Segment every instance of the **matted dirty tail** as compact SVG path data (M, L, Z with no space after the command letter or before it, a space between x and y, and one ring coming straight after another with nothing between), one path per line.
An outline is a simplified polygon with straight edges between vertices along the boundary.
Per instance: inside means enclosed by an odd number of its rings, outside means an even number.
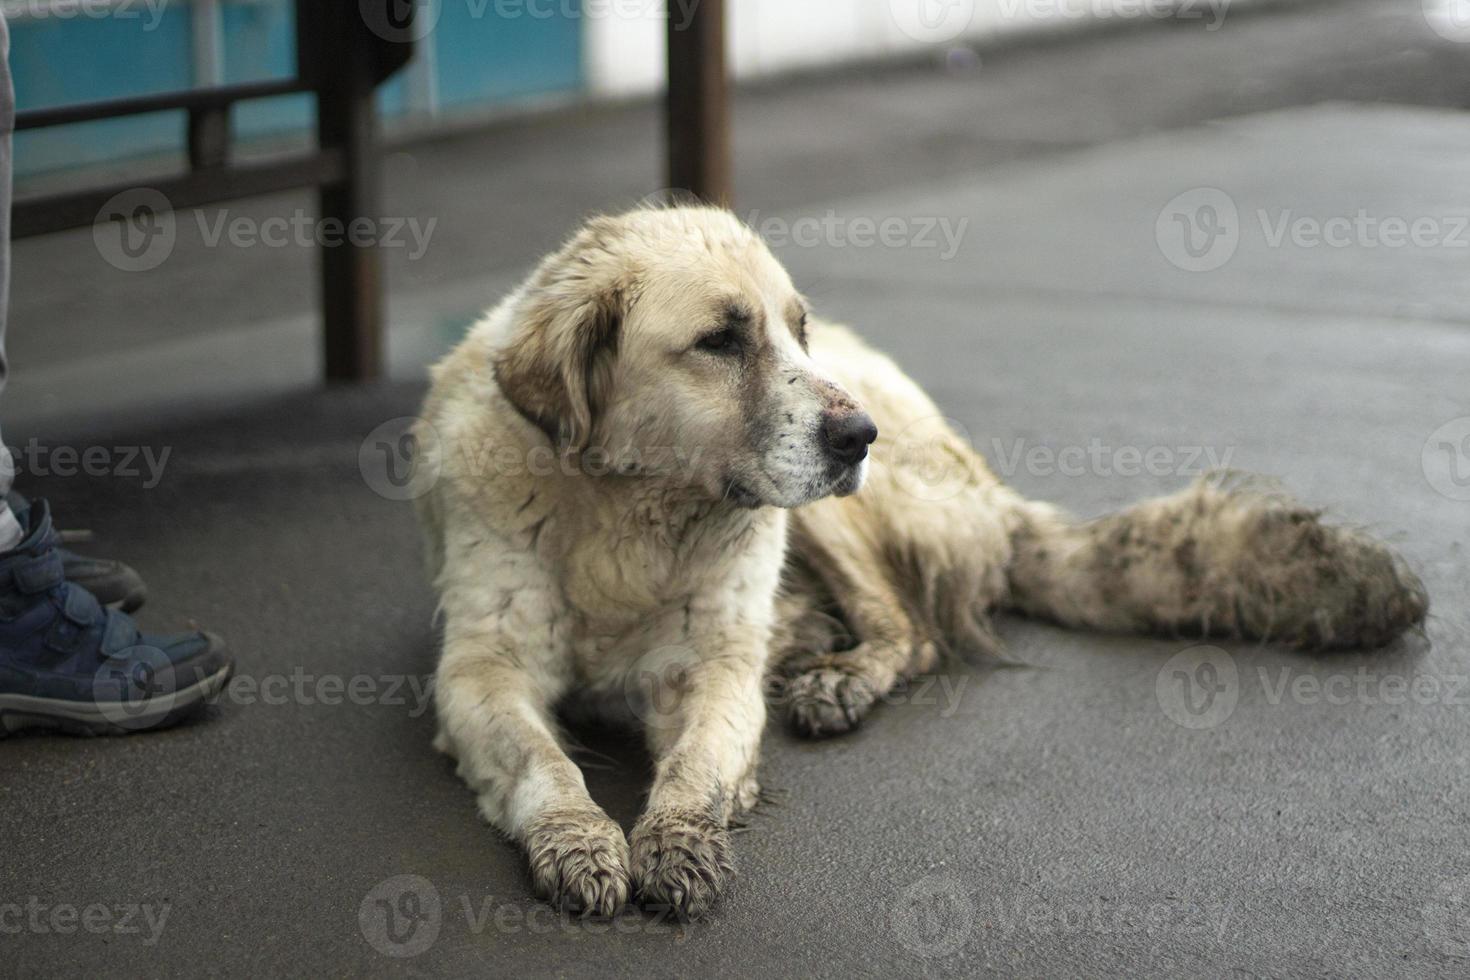
M1011 607L1022 612L1073 626L1103 630L1256 639L1314 650L1379 647L1423 622L1429 603L1423 583L1390 548L1360 530L1321 523L1321 511L1305 508L1284 493L1269 491L1248 480L1227 481L1217 476L1204 478L1185 490L1090 522L1076 522L1049 505L1025 502L1013 536L1013 555L1009 572Z

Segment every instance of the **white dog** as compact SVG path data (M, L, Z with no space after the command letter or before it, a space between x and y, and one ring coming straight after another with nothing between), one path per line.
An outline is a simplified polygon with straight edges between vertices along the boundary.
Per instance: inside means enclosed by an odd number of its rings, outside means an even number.
M942 653L991 650L990 613L1003 607L1081 627L1267 638L1306 648L1382 645L1425 617L1424 587L1387 548L1356 532L1329 526L1283 497L1204 484L1099 521L1075 524L1050 506L1026 501L999 482L911 379L843 328L815 322L787 274L755 234L725 211L680 207L595 219L548 259L438 366L418 433L422 462L441 475L419 504L446 630L436 681L440 749L454 756L486 819L524 846L540 894L589 914L612 914L632 896L692 917L709 911L732 872L729 821L755 803L767 672L782 679L789 721L808 736L845 732L902 680L935 667ZM557 711L589 707L605 717L644 718L640 700L674 704L669 721L646 727L657 769L646 810L629 836L593 802L558 733ZM649 685L629 672L653 651L686 651L682 669Z

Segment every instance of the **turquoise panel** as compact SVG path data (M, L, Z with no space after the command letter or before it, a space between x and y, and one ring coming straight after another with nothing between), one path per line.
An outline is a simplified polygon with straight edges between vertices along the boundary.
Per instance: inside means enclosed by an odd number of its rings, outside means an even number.
M19 20L12 24L11 65L19 109L26 110L108 98L121 98L184 88L191 84L189 7L177 4L156 5L156 14L140 3L123 11L137 16L42 18ZM176 114L162 114L16 134L15 164L18 175L103 162L123 156L177 149L183 145L183 125Z
M190 4L184 0L137 0L109 16L25 19L12 23L12 66L21 110L189 88L194 85ZM419 44L434 46L439 104L445 110L492 107L543 94L577 92L583 84L580 0L439 0L435 29ZM183 150L186 124L183 113L162 113L17 134L15 160L18 177ZM220 6L223 47L222 74L226 84L292 77L296 65L293 0L224 0ZM234 130L241 139L310 131L314 109L311 96L293 96L240 104L234 109ZM388 118L424 109L409 104L407 84L401 75L384 85L377 100L381 113Z
M582 86L582 20L579 0L529 0L525 3L498 3L494 0L440 0L439 17L431 38L437 46L439 95L444 106L501 103L529 95L575 91Z

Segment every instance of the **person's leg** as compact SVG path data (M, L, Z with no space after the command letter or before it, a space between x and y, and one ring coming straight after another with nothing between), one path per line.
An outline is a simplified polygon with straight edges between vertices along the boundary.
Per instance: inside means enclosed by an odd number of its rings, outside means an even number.
M0 397L4 390L9 368L5 348L10 276L10 227L13 169L13 135L16 106L13 82L9 68L9 38L4 16L0 11ZM86 557L64 549L60 552L67 580L83 585L105 605L130 612L142 605L147 589L140 576L128 566L115 560ZM16 547L23 540L30 503L12 491L15 474L15 458L4 444L3 430L0 426L0 553Z
M14 89L9 67L9 35L4 15L0 12L0 394L3 394L8 368L5 352L5 343L10 272L10 220L12 189L12 156L15 103ZM23 536L22 526L3 499L10 490L14 476L14 460L3 442L3 430L0 430L0 551L8 550L18 544Z
M126 613L106 608L77 579L91 573L95 579L116 563L81 558L62 550L45 500L27 501L8 491L13 477L12 457L0 441L0 643L0 735L32 727L56 728L87 734L115 734L158 728L197 710L223 687L233 663L218 637L201 632L172 635L144 634ZM0 12L0 388L5 379L4 328L8 306L12 140L15 101L8 60L9 39L4 17Z

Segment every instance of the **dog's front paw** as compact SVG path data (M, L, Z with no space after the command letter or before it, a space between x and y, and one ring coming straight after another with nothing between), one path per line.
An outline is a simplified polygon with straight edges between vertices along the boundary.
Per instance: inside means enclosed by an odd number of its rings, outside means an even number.
M631 835L632 869L641 902L648 908L668 911L683 920L704 918L712 910L734 872L732 849L728 831L709 816L676 811L644 815Z
M551 813L538 819L527 830L524 838L536 894L559 908L590 916L611 916L626 904L630 896L629 849L621 828L599 810Z
M862 677L838 666L823 666L809 669L790 678L786 683L787 713L793 728L801 735L814 738L842 734L855 729L871 709L876 699L876 694L871 684Z

